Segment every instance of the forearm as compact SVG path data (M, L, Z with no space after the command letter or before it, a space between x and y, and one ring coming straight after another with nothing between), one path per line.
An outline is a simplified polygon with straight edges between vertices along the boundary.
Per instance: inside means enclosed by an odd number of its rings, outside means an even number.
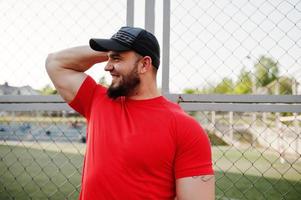
M60 69L67 69L76 71L81 72L83 72L87 70L97 63L103 62L107 60L107 53L105 52L98 52L93 50L88 46L78 46L80 47L75 47L63 50L55 53L49 54L46 61L46 66L47 70L55 69L59 70Z

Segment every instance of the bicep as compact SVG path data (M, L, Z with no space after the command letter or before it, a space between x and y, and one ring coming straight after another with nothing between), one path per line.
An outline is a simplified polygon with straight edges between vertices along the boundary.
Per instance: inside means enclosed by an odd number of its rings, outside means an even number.
M47 63L46 66L47 72L50 78L58 92L67 103L68 103L73 100L73 99L77 93L81 85L87 76L85 73L72 70L63 68L56 67L56 65L55 61L50 62L52 63Z
M215 198L215 180L214 175L202 175L200 176L196 176L190 177L180 178L176 180L176 186L177 200L201 200L199 199L214 200Z

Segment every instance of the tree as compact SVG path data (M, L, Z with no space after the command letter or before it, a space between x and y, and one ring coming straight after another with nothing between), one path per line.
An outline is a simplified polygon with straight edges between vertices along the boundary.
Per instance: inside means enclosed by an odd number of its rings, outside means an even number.
M261 56L257 63L255 65L256 84L257 87L264 87L266 86L278 78L279 72L278 66L278 62L273 61L272 59L264 56Z
M261 56L258 60L258 62L254 65L255 69L255 74L256 78L255 83L253 83L252 79L252 75L250 71L247 71L243 68L240 73L236 82L229 78L225 78L215 86L211 86L200 90L191 88L186 88L183 92L187 94L200 94L200 93L204 94L208 93L229 94L247 94L252 93L252 86L256 83L257 88L271 92L271 87L272 83L274 83L279 80L280 84L280 94L287 94L291 93L291 79L287 78L287 76L284 80L283 76L280 80L279 73L278 62L277 62L270 58L265 56Z
M214 92L216 93L223 94L232 94L233 92L233 84L234 86L232 79L226 78L225 78L214 88Z
M243 68L241 71L237 81L234 87L234 94L247 94L252 92L252 80L251 75L249 71L247 71Z
M210 94L214 93L225 94L232 94L233 92L233 87L234 85L232 79L226 78L225 77L222 81L215 86L211 86L205 87L201 89L195 88L185 88L183 91L184 94Z
M196 88L197 89L189 88L185 88L183 91L184 94L198 94L201 92Z
M40 91L42 95L52 95L57 94L57 90L53 88L48 84L44 86Z
M285 76L281 76L280 78L272 82L268 85L266 86L270 94L276 94L276 84L279 84L279 94L282 95L291 95L292 93L292 87L293 79Z

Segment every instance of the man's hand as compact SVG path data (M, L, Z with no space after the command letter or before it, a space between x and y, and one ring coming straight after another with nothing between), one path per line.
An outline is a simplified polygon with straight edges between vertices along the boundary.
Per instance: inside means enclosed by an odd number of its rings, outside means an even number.
M81 46L68 49L48 55L46 62L46 69L48 74L57 90L66 102L70 102L75 96L82 83L85 79L87 75L84 72L97 63L103 62L108 60L107 53L105 52L98 52L93 50L88 46Z
M214 200L215 198L215 180L214 175L202 175L200 176L196 176L190 177L180 178L176 180L176 186L177 200Z

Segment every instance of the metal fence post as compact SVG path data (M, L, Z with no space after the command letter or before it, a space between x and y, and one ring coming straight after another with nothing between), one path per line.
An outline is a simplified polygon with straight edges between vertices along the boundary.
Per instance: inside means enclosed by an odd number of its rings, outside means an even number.
M127 5L126 10L127 8L126 15L126 25L129 26L134 26L134 0L127 0Z
M146 0L145 3L145 29L152 33L154 33L155 29L155 0Z
M163 35L162 62L162 93L164 94L168 94L169 92L169 67L170 61L169 63L170 55L170 0L164 0L163 3Z

